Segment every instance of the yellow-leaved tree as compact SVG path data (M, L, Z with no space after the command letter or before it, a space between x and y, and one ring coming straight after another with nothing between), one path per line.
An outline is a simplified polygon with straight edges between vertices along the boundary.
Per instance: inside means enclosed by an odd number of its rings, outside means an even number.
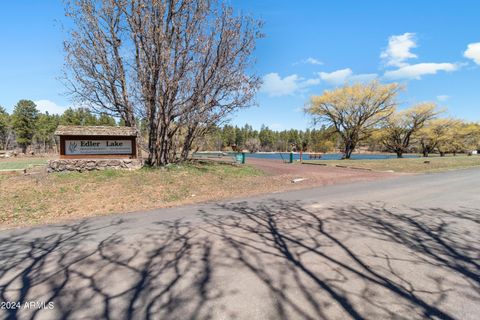
M470 152L474 150L477 150L480 136L479 127L478 125L465 123L459 120L454 120L448 127L445 131L444 138L440 140L439 144L437 145L437 149L441 156L443 156L447 153L451 153L454 155L459 152Z
M428 122L425 127L419 130L416 135L415 135L424 157L428 157L429 153L431 153L436 150L443 156L448 148L451 144L453 134L460 124L459 120L448 118L437 118L439 119L434 119Z
M412 140L414 134L424 127L426 123L436 117L438 113L437 108L435 103L421 103L410 108L393 114L386 119L383 127L381 140L383 144L388 151L396 153L398 158L403 158L403 153L407 152Z
M465 151L470 151L479 150L480 148L480 123L465 123L461 131L461 136L463 143L463 147Z
M324 91L323 95L311 97L310 104L305 108L306 113L312 115L315 124L322 123L333 126L343 140L343 159L349 159L357 144L368 136L375 127L394 112L396 105L396 96L401 88L397 83L387 84L382 84L377 81L373 81L367 84L359 83L351 85L346 85L337 89Z

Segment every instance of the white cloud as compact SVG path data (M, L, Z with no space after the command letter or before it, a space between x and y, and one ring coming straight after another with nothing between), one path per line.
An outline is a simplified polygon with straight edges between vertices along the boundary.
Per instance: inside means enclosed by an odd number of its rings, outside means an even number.
M319 84L321 79L311 78L313 79L305 79L295 74L287 76L283 78L277 73L269 73L263 77L263 83L261 91L271 96L281 96L292 95L304 91L307 87Z
M443 102L449 99L451 97L447 95L439 95L435 97L437 98L436 99L441 102Z
M468 44L467 49L464 53L464 56L474 61L475 63L480 65L480 42L476 42L478 43L474 43Z
M353 74L352 70L349 68L344 68L346 69L342 69L334 71L329 73L325 72L320 72L319 75L322 80L327 82L331 84L338 85L345 83L348 78L349 77Z
M324 63L314 58L310 57L306 59L305 62L306 63L314 65L321 65Z
M332 85L341 85L347 82L365 82L370 81L376 78L378 75L373 73L369 74L357 74L356 76L350 68L345 68L328 73L326 72L320 72L319 75L320 79Z
M415 33L405 33L401 35L394 35L389 37L388 45L386 49L381 53L380 57L385 61L386 65L400 67L406 66L406 60L417 57L418 56L409 51L417 46L415 39Z
M412 79L420 80L425 75L432 75L441 71L450 72L458 70L463 65L458 63L437 63L431 62L411 64L406 61L413 58L417 58L417 55L411 52L411 49L416 48L417 44L415 38L415 33L405 33L401 35L394 35L389 37L388 46L381 54L380 56L384 61L387 66L397 67L397 69L385 71L384 78L389 80Z
M322 64L324 63L317 59L312 57L309 57L303 60L299 61L298 61L292 64L295 65L303 64L320 65L324 65Z
M405 65L396 70L386 71L384 77L391 80L408 79L414 79L419 80L424 75L435 74L440 71L444 71L449 72L458 70L459 65L454 63L420 63L416 64L410 65Z
M312 79L308 79L304 81L299 85L302 87L304 87L316 85L320 83L320 79L316 78L310 78Z
M34 101L35 105L36 104L38 110L43 113L47 112L50 114L61 114L69 107L67 106L63 106L59 105L52 101L45 99L41 100Z
M290 95L294 93L297 89L297 82L299 78L296 74L291 75L286 77L282 79L278 73L269 73L263 77L263 84L261 90L271 96L277 96Z

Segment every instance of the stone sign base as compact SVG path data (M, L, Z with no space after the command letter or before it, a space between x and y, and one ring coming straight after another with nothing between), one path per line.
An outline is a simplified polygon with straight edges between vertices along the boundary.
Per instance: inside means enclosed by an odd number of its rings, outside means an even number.
M140 169L142 166L142 162L137 159L61 159L57 160L50 160L47 165L47 172L60 172L77 171L79 172L88 171L110 169L124 169L131 170Z

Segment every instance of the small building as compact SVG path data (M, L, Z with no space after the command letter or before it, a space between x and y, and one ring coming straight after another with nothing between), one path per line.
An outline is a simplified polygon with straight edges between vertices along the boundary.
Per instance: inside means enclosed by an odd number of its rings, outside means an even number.
M75 171L85 171L98 170L110 168L119 169L137 169L142 167L142 160L138 158L137 137L136 129L129 127L97 126L58 126L55 135L59 138L60 149L59 159L49 161L48 168L48 172Z

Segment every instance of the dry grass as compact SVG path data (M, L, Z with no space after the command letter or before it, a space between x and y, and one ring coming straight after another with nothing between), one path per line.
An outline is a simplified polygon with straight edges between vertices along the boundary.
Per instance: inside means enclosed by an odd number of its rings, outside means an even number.
M263 172L248 166L237 167L232 165L213 163L194 163L180 166L171 166L166 169L144 169L136 171L107 170L82 173L66 173L46 174L44 170L27 175L15 174L0 174L0 225L7 227L56 222L60 220L106 214L114 212L126 212L164 207L186 203L219 199L237 195L243 195L258 191L260 187L269 185L263 183Z
M350 160L306 161L303 163L320 164L334 166L338 165L345 166L370 169L380 171L385 171L392 170L396 172L418 173L443 171L447 170L458 169L480 166L480 156L449 156L447 157L410 158L377 160ZM425 163L426 160L430 163Z
M0 159L0 171L16 170L20 170L40 165L45 165L47 161L45 158L7 158L5 159Z

